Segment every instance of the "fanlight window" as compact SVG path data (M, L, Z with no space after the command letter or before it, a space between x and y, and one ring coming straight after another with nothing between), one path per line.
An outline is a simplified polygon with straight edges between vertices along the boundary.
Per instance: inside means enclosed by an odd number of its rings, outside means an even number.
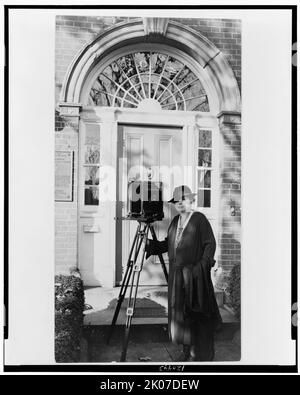
M89 105L132 108L142 108L142 106L152 103L164 110L199 111L209 112L209 107L207 95L198 77L184 64L172 56L166 54L155 52L146 51L133 53L121 57L114 61L99 74L91 89L89 97Z

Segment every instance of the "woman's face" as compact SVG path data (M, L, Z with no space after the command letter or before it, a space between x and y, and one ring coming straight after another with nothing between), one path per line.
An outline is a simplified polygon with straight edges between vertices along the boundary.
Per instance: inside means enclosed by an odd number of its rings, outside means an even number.
M187 199L179 200L179 201L175 203L175 207L178 212L181 213L187 212L191 210L192 206L192 202L189 198L185 198Z

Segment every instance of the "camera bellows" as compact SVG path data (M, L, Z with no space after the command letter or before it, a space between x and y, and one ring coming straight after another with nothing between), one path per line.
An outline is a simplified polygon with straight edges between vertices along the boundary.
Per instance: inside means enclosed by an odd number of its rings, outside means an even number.
M128 183L128 216L136 218L141 217L157 219L162 219L164 216L163 211L162 188L162 182L138 181L133 181Z

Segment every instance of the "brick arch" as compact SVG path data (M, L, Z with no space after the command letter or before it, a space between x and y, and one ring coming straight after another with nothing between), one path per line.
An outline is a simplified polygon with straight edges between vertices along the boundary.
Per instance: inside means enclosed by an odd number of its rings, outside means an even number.
M187 56L196 64L201 75L206 84L214 103L215 113L225 111L240 112L240 93L236 79L233 71L227 60L221 51L204 36L198 32L179 23L172 21L168 22L165 32L153 35L145 34L143 20L139 19L134 21L122 23L107 30L85 46L77 55L69 67L63 84L60 99L61 103L76 104L80 104L83 92L89 77L98 66L100 62L106 58L110 53L127 46L143 43L148 43L164 45L179 51Z

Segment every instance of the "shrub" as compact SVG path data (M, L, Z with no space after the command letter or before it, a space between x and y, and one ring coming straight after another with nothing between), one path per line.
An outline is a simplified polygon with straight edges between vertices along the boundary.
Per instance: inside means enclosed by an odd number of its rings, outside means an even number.
M56 362L78 362L80 359L80 345L83 323L84 297L84 293L82 280L78 276L72 275L57 275L55 278L55 356Z
M229 300L237 318L240 319L240 317L241 311L240 313L241 305L240 284L240 265L235 265L232 269L230 275L228 287Z

